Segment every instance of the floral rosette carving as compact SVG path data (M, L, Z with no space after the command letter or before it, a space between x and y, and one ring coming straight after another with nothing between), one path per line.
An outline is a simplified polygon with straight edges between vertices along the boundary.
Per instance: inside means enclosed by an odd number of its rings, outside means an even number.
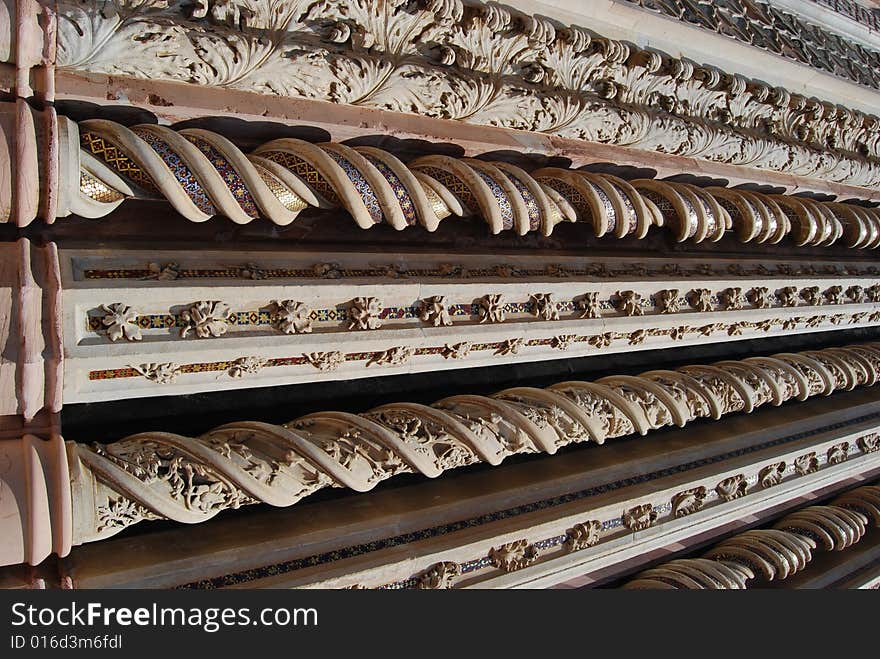
M181 330L181 337L185 338L191 333L200 338L219 337L227 333L233 315L228 304L220 301L201 301L184 310L181 314L181 319L184 324Z
M131 341L142 341L142 334L138 323L139 313L131 307L122 303L114 303L100 307L105 313L101 321L106 330L108 338L114 342L122 338Z

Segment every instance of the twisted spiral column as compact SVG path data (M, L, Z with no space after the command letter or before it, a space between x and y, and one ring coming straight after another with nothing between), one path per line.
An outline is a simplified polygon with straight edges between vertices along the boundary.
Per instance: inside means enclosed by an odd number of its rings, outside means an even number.
M344 208L362 229L384 222L400 230L417 224L432 232L448 216L481 218L493 233L510 230L520 235L535 231L547 236L559 222L585 222L597 236L644 238L652 226L666 226L679 241L718 241L730 230L743 242L777 243L788 235L799 245L830 245L842 238L849 248L876 248L880 243L880 213L873 208L742 190L645 179L628 181L610 174L550 167L529 172L508 163L437 155L423 156L405 163L386 150L365 146L352 147L332 142L317 144L290 138L276 139L246 154L225 137L208 130L190 128L178 130L148 123L129 128L108 120L88 120L76 124L61 117L66 136L64 175L72 187L69 211L87 217L102 217L128 197L165 198L183 216L198 223L220 214L242 224L263 216L280 225L288 225L305 208Z
M73 486L75 543L105 538L140 520L164 518L191 524L207 520L222 510L259 502L287 507L323 487L345 487L362 492L399 473L419 473L432 478L447 470L480 462L496 465L512 454L541 452L551 454L571 443L592 441L600 444L609 439L672 425L682 426L696 418L717 418L735 411L750 411L758 407L875 383L880 373L880 343L795 354L784 354L628 376L610 376L593 382L567 381L547 388L515 387L490 396L462 395L449 397L430 405L397 402L361 413L319 412L279 425L251 421L230 423L193 438L158 431L133 435L109 445L67 443Z

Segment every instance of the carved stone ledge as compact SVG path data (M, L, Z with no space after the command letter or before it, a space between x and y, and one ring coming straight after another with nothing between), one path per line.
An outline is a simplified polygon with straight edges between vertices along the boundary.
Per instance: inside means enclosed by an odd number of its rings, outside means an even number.
M311 414L281 426L255 422L230 423L194 439L165 433L142 433L109 445L69 444L75 492L79 495L76 544L106 537L140 520L162 518L191 523L208 520L222 510L263 501L278 506L289 506L319 489L334 485L364 491L399 473L416 472L435 477L442 471L482 461L494 464L515 453L555 450L572 442L593 441L598 443L635 432L642 433L701 417L718 418L723 414L852 387L859 383L870 386L880 379L880 347L867 345L698 366L684 367L671 376L653 372L637 377L606 377L595 383L566 382L543 390L513 388L488 397L452 396L429 407L404 403L387 405L357 416L332 412ZM533 562L541 548L525 541L498 546L490 558L501 570L516 569ZM650 502L626 509L617 522L634 531L647 529L659 518L661 508ZM749 479L742 472L721 480L714 488L720 500L729 501L747 495ZM700 489L677 494L672 506L664 504L675 515L696 511L708 495ZM597 529L593 524L567 533L573 547L592 539ZM755 478L766 483L782 474L783 462L767 464ZM841 463L836 451L848 451L848 441L830 446L825 459L829 466ZM808 383L830 375L829 368L841 374L814 389ZM513 443L500 433L502 425L516 432L522 439ZM688 403L699 397L705 404L697 407Z
M463 6L459 3L379 5L361 0L310 1L245 7L241 0L224 3L220 21L211 11L200 17L180 13L179 5L129 5L113 0L113 11L97 11L98 2L65 0L59 4L58 66L63 70L174 81L275 95L302 97L532 131L770 169L871 187L880 179L876 117L743 78L734 71L723 71L595 35L574 25L556 29L549 21L489 5ZM877 66L843 66L866 52L837 38L835 47L848 53L834 59L835 71L850 71L865 76ZM828 61L825 47L810 56L810 64ZM785 52L797 52L804 35L795 38ZM101 33L105 39L85 39L80 35ZM787 22L776 27L784 33L791 28Z

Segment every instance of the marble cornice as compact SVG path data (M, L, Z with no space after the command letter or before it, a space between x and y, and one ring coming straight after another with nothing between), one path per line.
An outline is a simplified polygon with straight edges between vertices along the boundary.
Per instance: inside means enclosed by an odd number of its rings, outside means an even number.
M410 5L387 3L388 12L371 2L331 1L278 3L277 11L246 11L236 3L198 6L193 14L182 13L177 3L141 3L98 12L76 3L60 3L59 64L62 70L179 81L286 96L305 97L531 131L773 170L869 187L878 183L876 118L823 100L810 99L723 71L602 37L585 30L514 12L492 3L466 7L454 0L430 2L417 11Z

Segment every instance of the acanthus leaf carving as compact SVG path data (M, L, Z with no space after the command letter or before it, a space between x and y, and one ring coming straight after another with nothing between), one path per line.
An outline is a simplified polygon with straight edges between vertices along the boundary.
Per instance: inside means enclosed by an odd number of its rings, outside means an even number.
M694 513L702 508L708 492L704 486L699 486L677 493L672 499L672 512L675 517L682 517Z
M199 301L181 312L180 316L184 324L179 335L184 338L192 332L199 338L221 337L228 331L233 315L228 304L221 301Z
M566 530L565 536L564 547L567 552L576 552L594 546L599 542L603 527L601 522L597 520L590 520L586 522L576 524L572 527Z
M738 474L723 480L716 485L716 492L721 499L725 501L729 501L744 496L748 490L748 482L746 478L743 474Z
M349 319L348 329L373 330L380 328L382 324L380 318L383 308L381 301L375 297L356 297L350 302L348 311Z
M624 524L630 531L638 531L646 529L653 525L659 517L659 514L650 503L638 505L623 512L622 519Z
M461 572L460 566L457 563L448 561L442 561L433 565L419 576L417 584L417 589L447 589L451 588L456 578L460 576Z
M431 323L434 327L447 326L453 325L447 306L447 300L446 296L441 295L439 296L433 296L421 301L420 308L420 319L424 322Z
M291 300L281 300L272 302L274 309L275 319L279 330L286 334L312 333L311 316L311 311L305 304L299 301Z
M521 539L512 542L503 544L497 547L492 547L489 552L488 556L493 566L505 572L512 572L526 567L534 562L538 557L540 552L536 546L530 544L526 539Z
M758 478L762 488L768 488L777 485L782 481L786 468L786 462L780 462L766 466L759 471Z

